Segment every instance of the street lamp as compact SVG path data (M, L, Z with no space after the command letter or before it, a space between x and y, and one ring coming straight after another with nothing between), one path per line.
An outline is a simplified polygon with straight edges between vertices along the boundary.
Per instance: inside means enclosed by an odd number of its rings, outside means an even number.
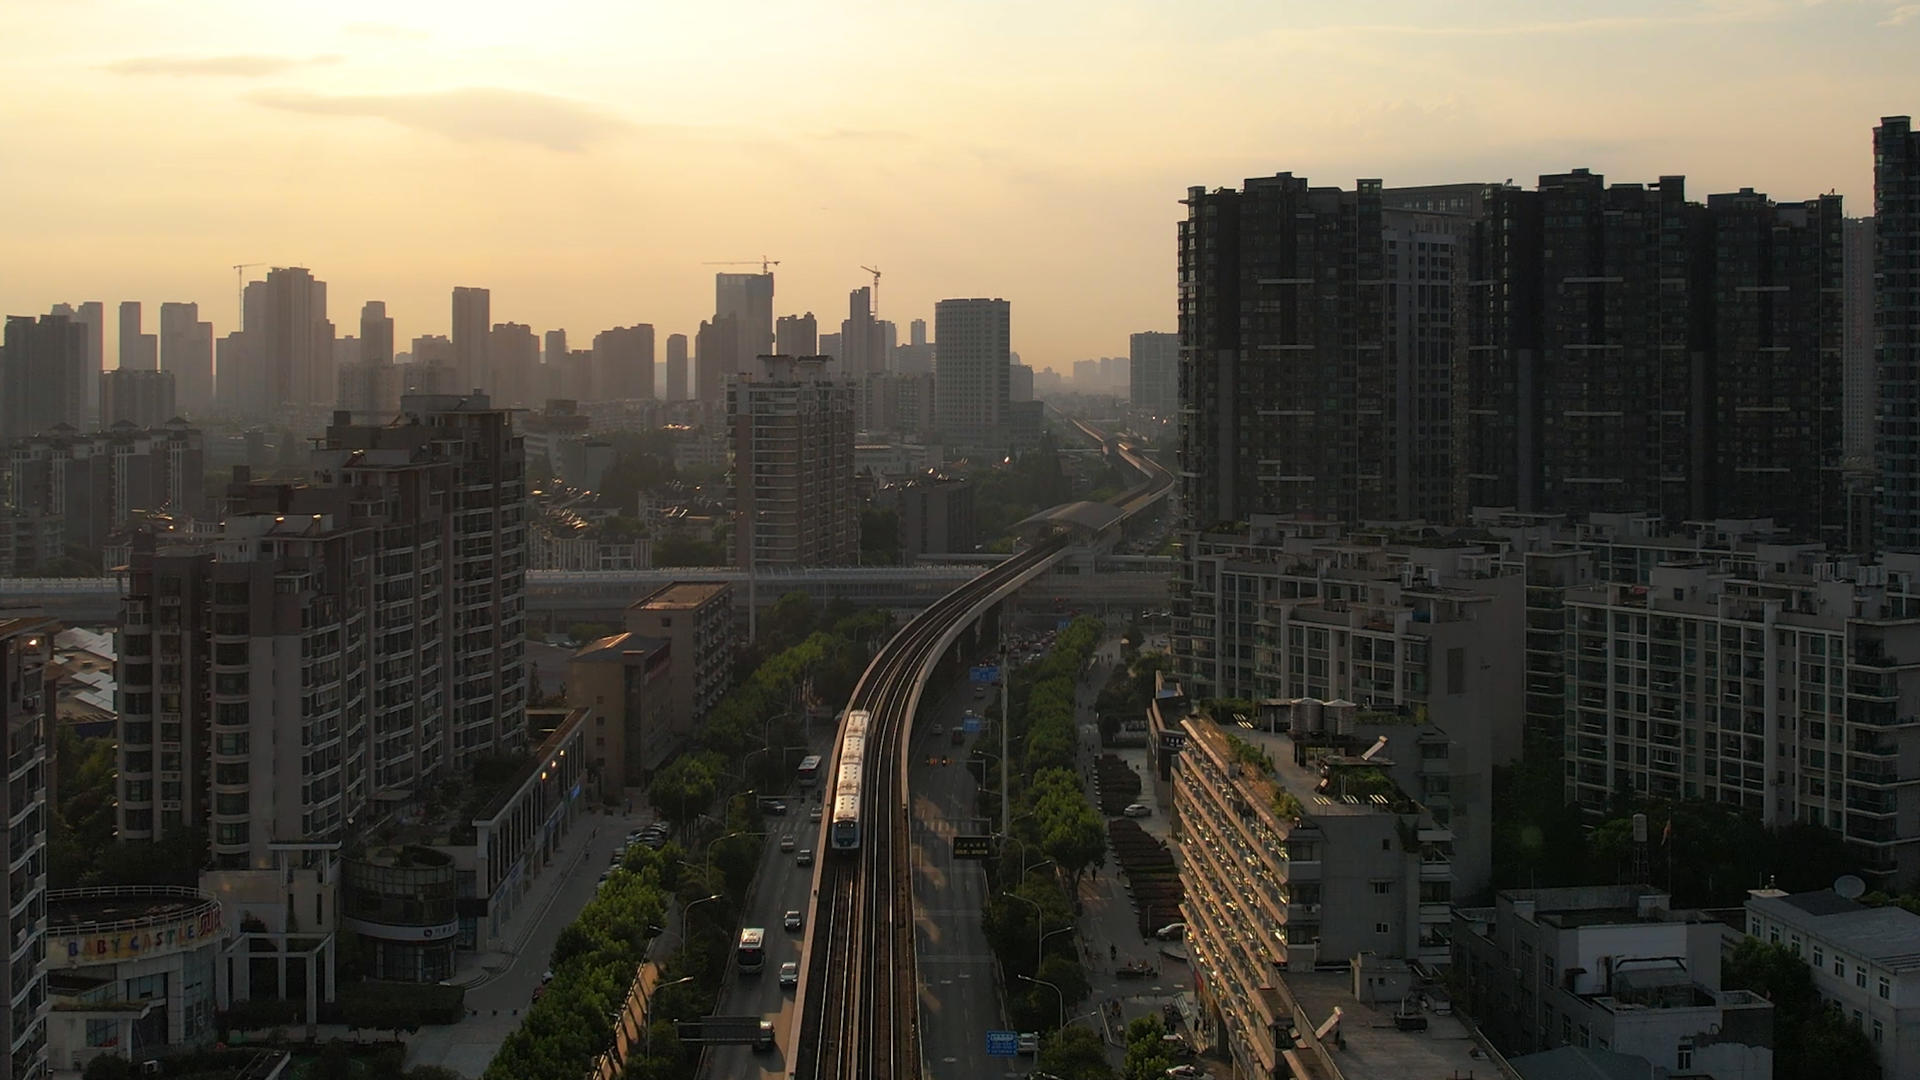
M1058 985L1048 981L1020 974L1019 977L1036 984L1048 987L1054 990L1059 999L1059 1021L1058 1028L1063 1030L1066 1025L1065 1014L1064 993Z
M699 904L722 899L722 894L716 893L689 902L682 909L682 963L686 965L692 936L691 911Z
M641 992L642 1005L643 1043L645 1052L650 1058L651 1054L651 1026L650 1017L651 999L643 988ZM653 989L655 997L660 990L668 987L694 982L693 976L685 976L671 982L660 984Z

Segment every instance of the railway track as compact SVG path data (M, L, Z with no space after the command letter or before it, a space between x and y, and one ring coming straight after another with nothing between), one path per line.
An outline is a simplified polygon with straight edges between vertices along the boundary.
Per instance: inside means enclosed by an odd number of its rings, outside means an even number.
M993 603L1056 561L1068 549L1070 538L1062 533L1038 542L948 594L914 618L879 651L855 689L847 710L870 713L862 781L861 842L857 852L824 851L801 995L799 1029L792 1048L792 1080L918 1080L920 1073L917 999L904 745L926 678L962 628ZM1149 479L1115 503L1130 515L1167 490L1171 476L1122 444L1117 451Z

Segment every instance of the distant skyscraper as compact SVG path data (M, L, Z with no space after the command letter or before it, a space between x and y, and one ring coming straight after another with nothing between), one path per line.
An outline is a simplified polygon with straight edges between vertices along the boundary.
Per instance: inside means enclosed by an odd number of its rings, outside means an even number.
M160 365L163 370L172 374L177 408L180 414L197 419L205 418L212 409L214 348L212 323L199 320L197 303L169 303L160 306Z
M928 343L926 337L927 325L925 320L917 318L910 322L910 345L915 346L923 346Z
M39 433L63 423L79 431L86 422L86 399L81 380L86 364L86 329L63 314L35 317L7 316L3 348L0 352L0 437L17 438Z
M732 315L721 315L711 322L702 323L695 340L696 394L699 401L716 405L724 401L726 376L738 373L738 323Z
M1843 287L1844 321L1843 364L1845 372L1845 407L1846 453L1852 464L1870 465L1874 456L1875 366L1874 327L1874 223L1872 217L1847 219L1843 227Z
M774 279L772 273L750 274L722 274L716 274L716 322L729 316L735 320L734 360L731 371L735 373L759 372L758 357L773 350L775 323L773 313ZM702 353L702 362L708 358Z
M665 374L664 397L669 402L686 401L689 393L689 340L685 334L672 334L667 337L665 348Z
M1879 424L1877 454L1882 480L1881 541L1887 548L1900 551L1920 550L1920 253L1920 136L1913 132L1908 116L1885 117L1874 133L1875 189L1875 299Z
M878 325L873 319L871 307L872 289L864 286L849 293L849 317L841 323L841 370L857 380L885 371L885 352Z
M652 399L654 395L655 340L653 325L637 324L631 327L609 329L596 335L593 341L595 396L602 400Z
M66 316L83 327L86 353L85 365L72 373L75 383L73 390L76 398L85 402L83 419L90 421L98 416L98 398L99 378L104 369L104 304L99 301L88 301L75 306L62 303L53 306L51 314Z
M364 303L360 317L359 350L359 359L369 362L391 364L395 360L393 319L387 315L384 301L371 300Z
M818 336L817 354L833 358L836 362L836 370L844 373L845 367L841 361L843 350L841 333L823 333Z
M546 332L544 336L544 362L550 365L559 363L565 359L568 353L568 343L566 329L554 329Z
M251 416L279 416L290 405L331 404L337 392L333 370L333 327L326 317L326 286L303 267L275 267L263 282L250 282L245 291L245 342L240 356L224 357L219 377L221 399ZM245 363L249 369L231 373L237 377L229 381L228 361ZM235 399L228 399L228 382L234 382Z
M1178 371L1179 337L1178 332L1141 332L1130 335L1129 362L1129 383L1130 405L1138 412L1160 417L1171 417L1178 405Z
M741 517L735 533L737 566L754 569L849 565L859 561L859 514L854 481L855 404L852 382L830 376L823 360L767 357L763 375L738 377L727 383L728 425L733 435L736 507Z
M119 307L119 368L127 370L158 370L158 343L155 335L143 333L142 303L138 301L123 301Z
M453 365L463 393L478 388L493 389L487 385L487 345L492 324L490 312L490 292L487 288L469 287L455 287L452 294L452 319L450 336L453 344Z
M1024 364L1009 364L1009 402L1022 402L1034 400L1034 369Z
M925 319L913 319L909 327L909 342L894 349L893 370L904 375L932 374L935 366L935 345L927 341L927 325Z
M491 400L503 407L533 407L538 402L533 390L540 354L540 341L529 325L516 323L502 323L493 325L489 336L488 355L489 376L495 389L491 394Z
M811 311L801 315L781 316L777 322L775 353L796 357L819 355L817 320Z
M935 330L941 354L936 368L935 423L942 437L961 446L989 447L1005 443L1010 391L1010 304L1005 299L948 299L936 303Z
M160 428L177 415L175 378L171 372L125 368L104 373L101 394L101 427L105 429L123 421L141 429Z

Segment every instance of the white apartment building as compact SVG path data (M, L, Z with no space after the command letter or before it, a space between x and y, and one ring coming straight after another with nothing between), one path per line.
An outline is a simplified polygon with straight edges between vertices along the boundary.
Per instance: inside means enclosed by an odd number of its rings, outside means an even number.
M1883 881L1906 882L1920 869L1920 831L1906 824L1920 815L1920 593L1914 591L1920 556L1888 555L1878 567L1827 556L1818 546L1760 544L1719 557L1653 567L1645 584L1613 583L1565 591L1565 664L1568 717L1564 746L1568 800L1596 810L1619 788L1658 798L1707 798L1743 807L1771 826L1799 820L1833 829L1859 850L1865 868Z
M1745 908L1748 935L1770 943L1788 946L1809 964L1818 994L1866 1033L1874 1046L1883 1075L1890 1080L1920 1073L1920 916L1895 906L1869 907L1825 889L1796 895L1769 888L1751 890Z
M1010 403L1010 303L1004 299L947 299L936 302L935 317L939 356L935 366L934 425L944 440L963 446L1001 446L1006 438Z

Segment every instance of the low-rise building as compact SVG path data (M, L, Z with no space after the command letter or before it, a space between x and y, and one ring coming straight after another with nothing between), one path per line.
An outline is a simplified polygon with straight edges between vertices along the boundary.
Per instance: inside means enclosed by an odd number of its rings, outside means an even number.
M901 546L908 561L954 553L973 553L979 540L974 524L974 489L970 481L935 474L917 478L898 486Z
M568 706L585 711L584 729L586 752L603 793L616 796L625 786L643 784L683 741L687 732L671 725L671 671L674 661L668 641L626 632L599 639L580 648L570 661L566 685Z
M625 630L643 637L667 640L670 658L670 697L665 719L667 729L683 737L715 706L732 684L735 646L735 618L731 585L724 582L684 581L663 586L630 605L625 612Z
M1748 991L1720 989L1722 924L1701 912L1671 909L1668 894L1645 886L1621 885L1500 891L1491 907L1456 909L1453 915L1453 972L1466 997L1456 1000L1509 1058L1565 1046L1587 1047L1636 1056L1667 1072L1725 1080L1769 1080L1772 1074L1773 1005Z
M47 982L53 1006L48 1025L49 1064L56 1070L82 1069L95 1057L104 1055L143 1060L166 1048L203 1046L216 1038L215 1014L221 1006L218 959L224 935L222 906L216 897L192 888L162 885L52 890L47 897Z
M1250 726L1225 729L1204 716L1190 715L1179 724L1183 742L1172 770L1174 845L1186 896L1183 908L1205 1043L1224 1047L1244 1076L1279 1076L1283 1046L1270 1036L1294 1023L1293 1010L1275 990L1281 972L1311 972L1318 964L1349 962L1364 953L1383 960L1445 962L1452 887L1451 834L1392 780L1379 751L1358 758Z
M1920 1070L1920 916L1896 906L1871 907L1839 895L1831 889L1795 894L1770 888L1751 890L1745 906L1747 935L1790 948L1809 965L1817 993L1867 1034L1873 1045L1885 1078L1908 1077Z

